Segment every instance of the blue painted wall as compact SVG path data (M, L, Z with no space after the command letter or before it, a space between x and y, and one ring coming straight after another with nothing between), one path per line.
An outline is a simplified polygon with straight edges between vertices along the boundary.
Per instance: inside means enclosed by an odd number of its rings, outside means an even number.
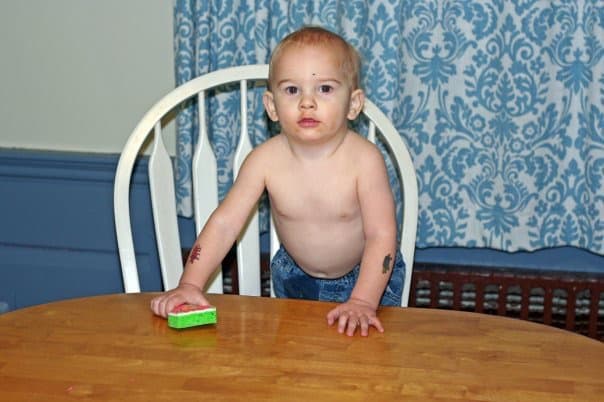
M27 151L0 149L0 303L7 302L9 310L50 301L81 296L111 293L123 291L121 275L114 231L113 212L113 182L118 155ZM595 272L604 274L604 257L580 249L568 248L551 249L530 253L506 253L493 250L433 248L416 251L416 261L484 266L514 269L535 269L553 271ZM132 182L131 216L133 220L135 244L142 289L146 291L162 290L149 199L146 158L142 158L137 164ZM195 236L193 222L189 219L180 219L180 228L182 247L191 246Z
M0 301L8 302L8 308L13 309L60 299L123 291L114 231L112 191L117 156L0 150ZM137 257L143 289L156 290L161 288L149 206L148 183L146 176L146 165L143 160L137 167L132 186L132 215L136 225L136 246L140 248Z

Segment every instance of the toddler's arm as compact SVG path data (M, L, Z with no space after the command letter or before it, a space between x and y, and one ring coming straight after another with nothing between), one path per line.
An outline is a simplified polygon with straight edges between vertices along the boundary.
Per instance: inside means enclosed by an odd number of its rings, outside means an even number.
M373 326L382 333L383 327L377 316L377 311L381 297L390 278L396 252L396 218L393 195L391 190L383 157L376 147L372 147L370 151L362 159L362 166L358 182L358 192L363 222L365 237L365 243L358 280L348 301L329 312L327 316L328 324L331 325L337 322L339 332L352 336L358 328L362 336L367 336L369 326Z
M262 157L263 153L258 154L254 149L248 156L241 168L238 177L227 195L217 209L212 213L195 242L185 266L178 287L162 294L151 301L151 309L157 315L164 317L177 306L184 303L203 305L209 304L202 291L207 282L237 238L251 211L256 204L264 189L264 178Z

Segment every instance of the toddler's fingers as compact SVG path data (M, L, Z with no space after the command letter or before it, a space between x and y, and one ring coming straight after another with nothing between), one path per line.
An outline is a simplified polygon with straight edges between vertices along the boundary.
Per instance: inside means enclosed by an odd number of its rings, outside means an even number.
M150 307L152 311L155 315L160 315L158 306L159 304L159 297L156 297L152 299L150 303Z
M380 332L384 332L384 329L380 320L376 317L371 317L369 320L368 324L373 326Z
M182 303L182 298L176 295L172 294L167 294L160 299L158 304L156 308L157 313L156 314L162 316L160 317L166 318L171 310L178 305Z
M342 334L346 332L347 335L352 336L357 326L358 326L358 322L355 318L351 317L350 313L344 313L339 316L338 321L338 332Z
M370 326L369 320L366 316L362 316L360 320L360 330L361 336L368 336L369 328L369 324Z
M346 335L349 336L353 336L357 328L358 328L362 325L361 324L358 319L357 319L350 317L348 318Z
M165 307L167 296L163 295L152 299L151 304L151 308L154 314L165 318L166 317L165 312Z
M329 326L333 325L335 321L339 318L340 314L339 310L337 307L328 312L327 317L326 315L327 321Z

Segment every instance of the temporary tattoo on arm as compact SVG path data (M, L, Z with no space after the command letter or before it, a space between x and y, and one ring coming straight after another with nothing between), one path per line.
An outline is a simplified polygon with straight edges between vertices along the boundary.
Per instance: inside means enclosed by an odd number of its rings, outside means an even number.
M382 272L385 274L390 270L390 266L392 259L391 255L389 254L384 257L383 264L382 266L383 270Z
M195 261L199 260L201 249L202 248L198 245L196 245L191 251L189 257L189 261L190 263L194 263Z

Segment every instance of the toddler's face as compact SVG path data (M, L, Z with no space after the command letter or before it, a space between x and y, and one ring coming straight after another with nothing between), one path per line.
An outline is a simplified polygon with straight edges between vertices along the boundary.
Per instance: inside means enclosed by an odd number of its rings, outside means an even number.
M344 58L341 50L323 45L302 45L292 44L282 50L277 60L274 60L271 87L271 91L265 94L264 101L269 117L275 121L279 121L285 134L306 141L322 141L344 132L348 129L348 120L356 118L363 105L363 93L360 89L352 90L350 77L346 76L342 67Z

